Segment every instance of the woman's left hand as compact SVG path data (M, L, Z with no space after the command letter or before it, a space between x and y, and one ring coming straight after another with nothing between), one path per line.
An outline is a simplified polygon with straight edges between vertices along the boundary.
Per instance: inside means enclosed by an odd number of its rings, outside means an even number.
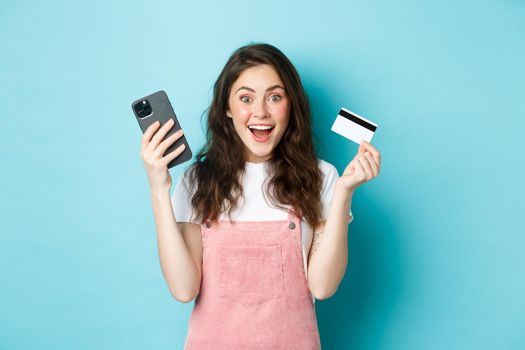
M341 177L337 181L337 186L346 190L350 193L352 193L361 185L373 179L379 175L380 169L381 157L380 152L369 143L363 140L360 145L357 153L350 163L346 167Z

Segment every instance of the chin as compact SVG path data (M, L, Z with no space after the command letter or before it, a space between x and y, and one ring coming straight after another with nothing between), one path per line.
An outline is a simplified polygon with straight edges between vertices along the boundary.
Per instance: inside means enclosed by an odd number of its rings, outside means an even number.
M263 159L267 160L273 157L273 150L272 148L272 152L257 152L253 150L250 150L250 155L258 159Z

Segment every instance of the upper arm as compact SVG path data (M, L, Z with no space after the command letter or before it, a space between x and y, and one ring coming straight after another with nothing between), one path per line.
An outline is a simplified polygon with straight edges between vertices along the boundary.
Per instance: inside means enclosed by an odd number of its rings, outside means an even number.
M323 181L320 195L321 203L321 217L324 219L320 221L313 227L313 237L308 256L308 265L310 264L310 260L317 250L321 242L326 223L326 219L328 216L332 199L335 188L335 183L339 176L336 168L331 164L323 160L319 160L319 166L323 174Z
M313 232L313 238L308 257L308 265L310 264L310 260L317 250L320 244L326 223L326 220L322 220L315 225Z
M201 232L201 226L197 224L185 222L178 222L177 225L182 235L182 237L189 252L194 261L198 271L199 281L202 277L202 268L203 252Z
M189 253L193 259L198 270L199 276L202 276L202 247L201 228L199 224L190 221L193 221L194 213L191 203L192 192L189 185L189 173L186 171L177 179L174 191L171 197L171 201L175 216L177 219L177 224Z

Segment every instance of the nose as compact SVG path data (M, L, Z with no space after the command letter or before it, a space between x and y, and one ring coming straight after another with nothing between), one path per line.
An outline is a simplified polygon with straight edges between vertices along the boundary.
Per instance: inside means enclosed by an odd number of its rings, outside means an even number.
M265 102L267 102L262 99L257 102L253 104L253 108L252 113L256 118L263 118L268 117L268 110Z

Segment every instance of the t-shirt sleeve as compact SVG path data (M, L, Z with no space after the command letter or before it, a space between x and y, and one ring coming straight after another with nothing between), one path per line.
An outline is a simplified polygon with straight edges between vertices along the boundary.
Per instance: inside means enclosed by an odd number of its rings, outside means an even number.
M176 182L174 191L171 196L171 202L175 217L178 222L188 222L198 224L195 220L195 214L193 208L191 204L191 196L189 186L188 170L184 172L184 173L180 175Z
M324 175L323 184L323 188L321 193L322 213L323 220L327 220L331 208L333 197L335 192L335 188L336 182L339 177L338 172L334 165L325 161L321 160L320 165L322 171ZM348 225L353 221L353 216L351 208L349 208L349 218Z

